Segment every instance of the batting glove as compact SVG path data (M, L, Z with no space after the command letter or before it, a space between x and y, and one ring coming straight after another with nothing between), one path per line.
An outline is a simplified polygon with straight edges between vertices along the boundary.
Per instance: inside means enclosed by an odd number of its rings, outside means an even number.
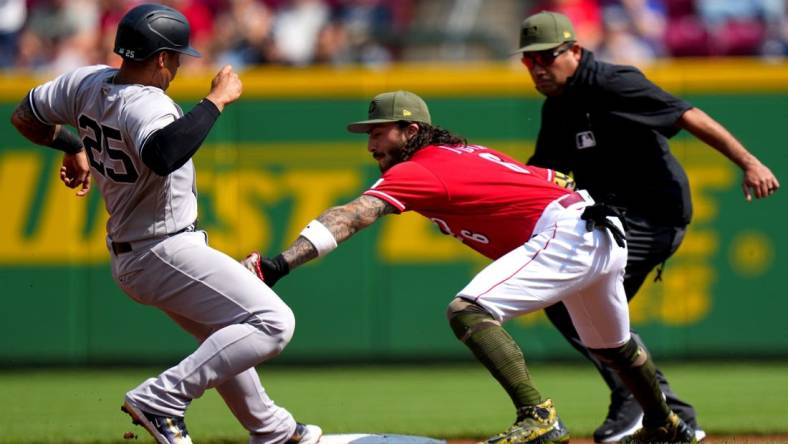
M273 258L261 258L259 264L259 269L263 280L269 287L273 287L277 281L288 274L289 274L289 265L284 258L282 254L280 254Z

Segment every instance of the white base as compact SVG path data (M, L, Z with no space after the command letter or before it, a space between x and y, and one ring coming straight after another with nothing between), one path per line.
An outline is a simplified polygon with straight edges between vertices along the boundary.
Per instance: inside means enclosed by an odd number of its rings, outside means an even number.
M319 444L446 444L444 440L439 440L427 437L406 435L380 434L374 434L359 433L355 434L332 434L324 435L319 439Z

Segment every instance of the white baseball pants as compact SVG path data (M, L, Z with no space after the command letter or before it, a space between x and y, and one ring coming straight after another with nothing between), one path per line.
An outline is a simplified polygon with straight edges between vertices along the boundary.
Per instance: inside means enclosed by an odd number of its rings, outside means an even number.
M593 200L584 192L580 192L583 199L569 205L562 205L562 197L547 206L536 225L532 238L522 246L506 254L482 270L457 296L482 306L500 322L541 309L561 301L565 304L581 340L588 348L614 348L624 344L630 339L628 305L623 286L623 279L627 256L627 248L618 246L607 229L597 228L591 231L586 231L586 221L579 219L585 207L593 204ZM620 221L612 219L620 227Z

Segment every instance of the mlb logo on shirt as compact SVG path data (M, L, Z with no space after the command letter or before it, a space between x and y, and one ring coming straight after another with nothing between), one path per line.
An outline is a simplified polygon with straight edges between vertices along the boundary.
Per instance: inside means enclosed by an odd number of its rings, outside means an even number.
M589 131L584 131L576 134L576 143L577 149L583 149L590 148L596 146L595 138L593 132Z

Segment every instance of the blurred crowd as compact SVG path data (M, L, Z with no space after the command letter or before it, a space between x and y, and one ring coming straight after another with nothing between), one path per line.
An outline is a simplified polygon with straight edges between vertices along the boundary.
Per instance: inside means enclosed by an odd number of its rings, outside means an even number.
M419 18L420 3L442 1L447 10L467 2L462 0L163 0L159 2L181 10L191 23L193 44L204 56L199 59L184 60L186 64L214 67L228 62L239 68L265 64L300 66L319 64L357 64L377 66L408 57L403 46L414 42L402 37L421 26ZM487 0L477 2L480 14L493 10L498 2L517 2L522 14L511 26L500 26L481 31L496 34L514 46L519 21L529 14L544 9L563 12L574 22L581 43L607 61L640 64L662 57L755 55L781 58L787 51L788 31L785 0ZM126 10L142 2L138 0L0 0L0 69L18 68L59 72L87 64L102 63L117 66L121 59L112 53L116 25Z
M647 63L657 58L671 57L756 56L782 58L788 51L788 21L786 17L786 0L553 0L539 2L530 12L546 9L563 12L574 22L579 39L584 46L596 51L599 58L609 61L636 65Z
M192 31L192 45L204 55L200 58L183 58L182 62L191 65L215 66L230 63L237 67L262 64L303 65L319 63L345 64L349 63L378 64L387 63L395 56L390 48L378 42L398 31L406 21L410 2L399 0L163 0L157 2L178 9L188 18ZM132 0L0 0L0 68L20 68L61 72L74 67L95 63L117 66L121 59L112 52L117 24L127 10L144 1Z

